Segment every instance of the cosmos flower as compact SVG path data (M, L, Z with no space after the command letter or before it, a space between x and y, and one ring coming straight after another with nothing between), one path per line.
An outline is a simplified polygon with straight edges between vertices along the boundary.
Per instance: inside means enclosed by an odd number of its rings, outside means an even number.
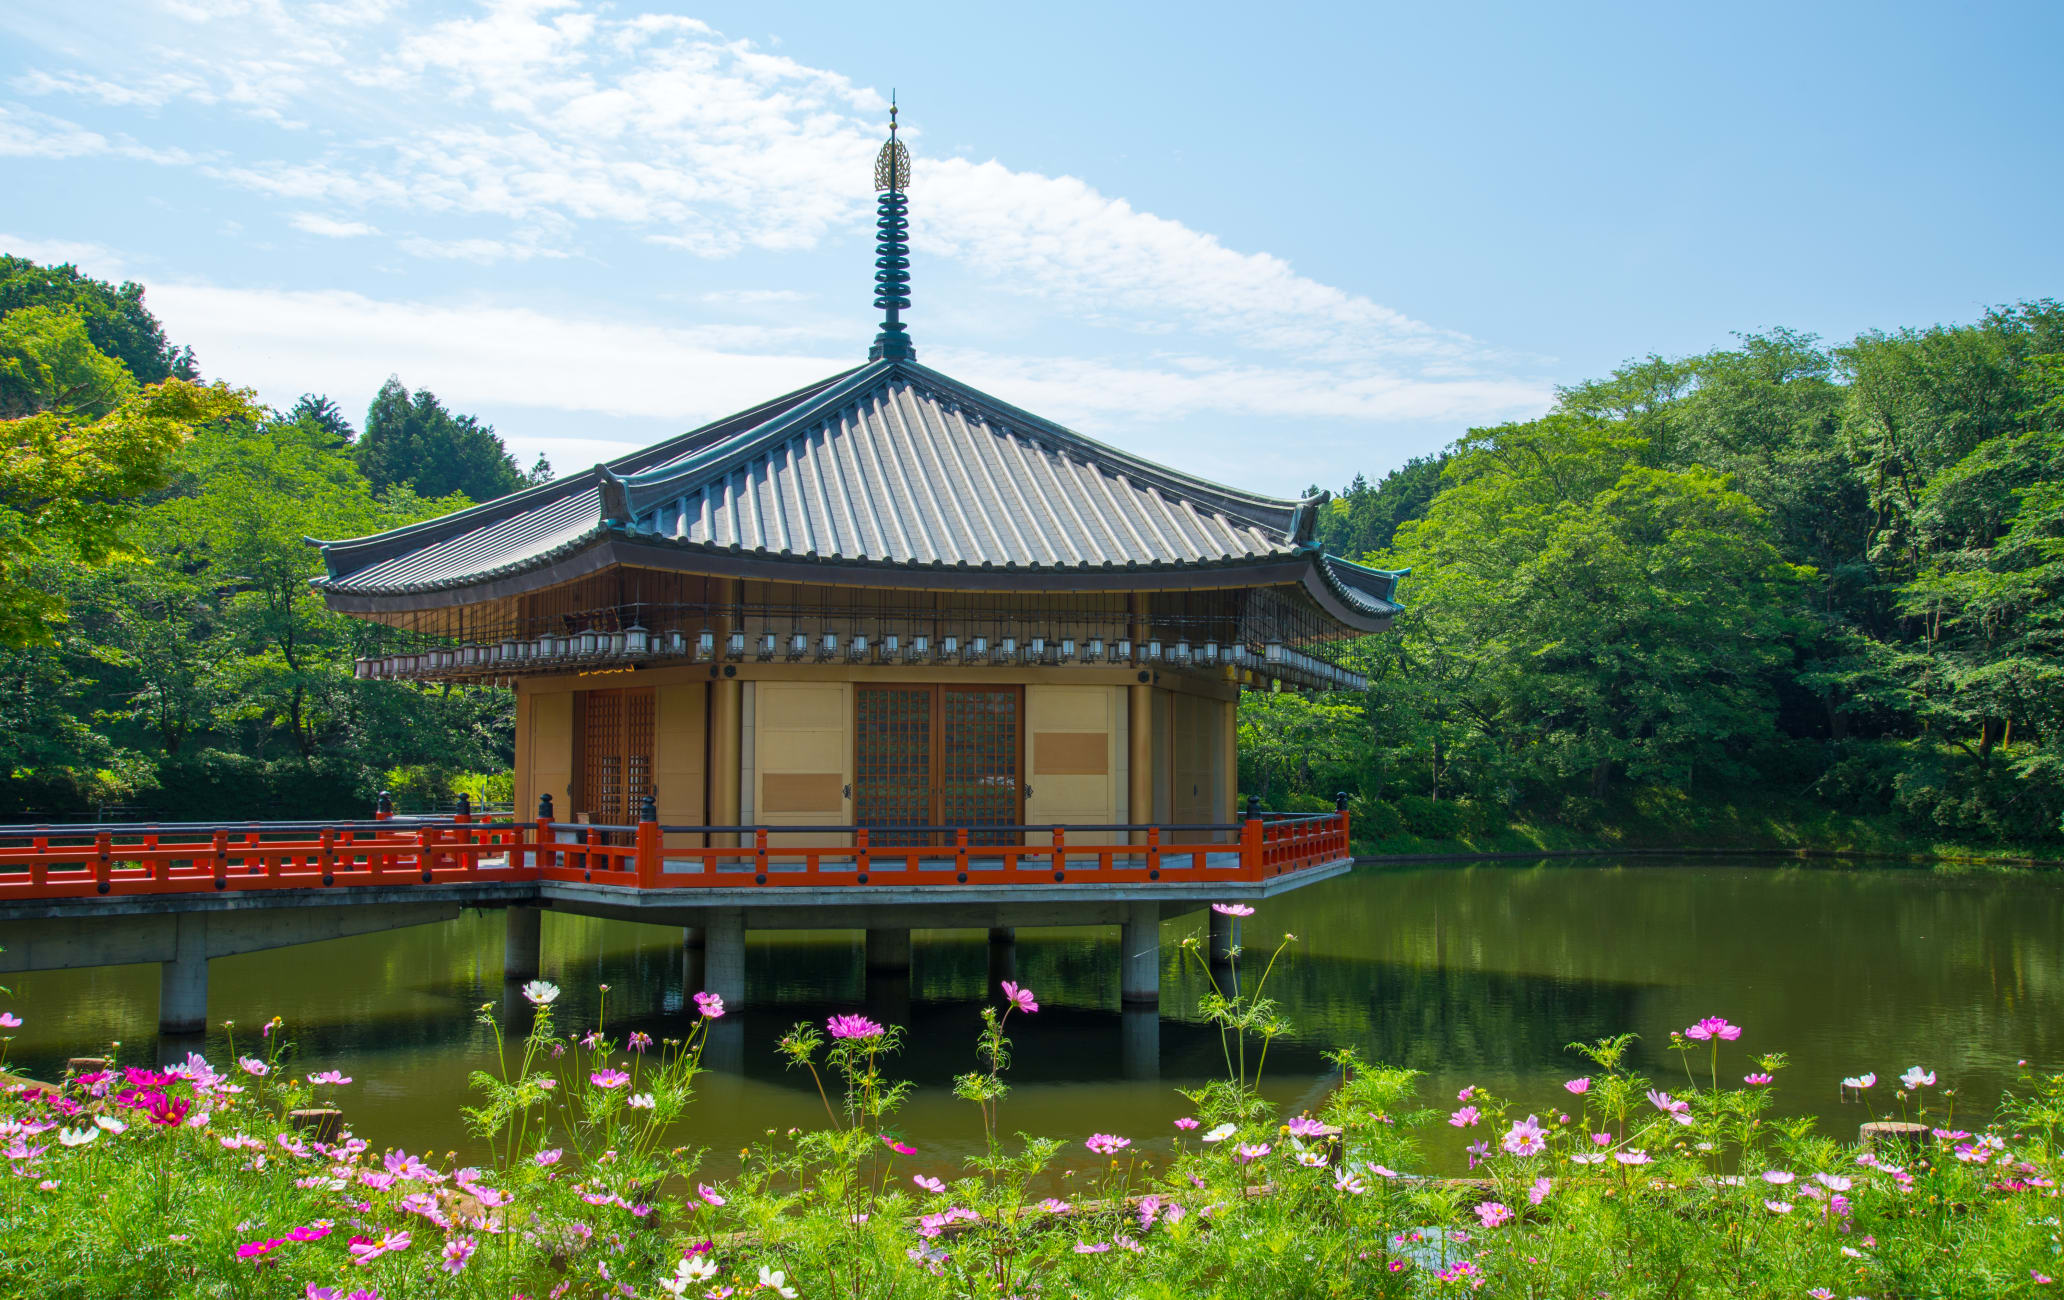
M85 1145L100 1137L101 1129L93 1127L83 1127L79 1128L59 1128L58 1133L59 1143L65 1147L77 1147Z
M1236 1159L1238 1163L1244 1164L1251 1163L1268 1155L1272 1150L1272 1145L1265 1143L1260 1144L1240 1144L1236 1150Z
M237 1247L236 1254L239 1259L255 1260L260 1259L285 1243L285 1239L263 1239L244 1243Z
M1645 1151L1637 1150L1614 1152L1614 1160L1623 1165L1634 1166L1646 1165L1652 1162L1652 1158Z
M902 1143L889 1134L885 1133L879 1135L881 1142L898 1155L908 1155L915 1154L915 1148Z
M1860 1076L1846 1077L1842 1080L1842 1087L1860 1090L1868 1089L1874 1086L1877 1081L1877 1077L1873 1071Z
M718 994L706 992L697 992L693 998L699 1011L705 1018L712 1019L720 1018L726 1013L722 997Z
M563 1153L562 1149L553 1148L541 1151L533 1157L534 1163L540 1166L552 1166L561 1160Z
M1366 1187L1351 1170L1343 1170L1336 1174L1334 1184L1336 1191L1350 1195L1362 1195L1367 1191Z
M865 1016L853 1014L831 1016L826 1025L833 1038L842 1040L861 1039L870 1039L882 1036L885 1032L884 1027Z
M1472 1106L1463 1106L1455 1111L1450 1117L1449 1122L1451 1126L1460 1127L1468 1127L1476 1125L1479 1121L1480 1115L1478 1109Z
M238 1065L245 1072L255 1077L263 1077L270 1072L270 1065L256 1057L245 1056L238 1058Z
M641 1109L650 1110L656 1107L656 1099L654 1093L639 1093L630 1095L626 1101L627 1106L634 1109Z
M336 1070L332 1070L309 1074L309 1082L313 1084L322 1084L340 1086L352 1083L353 1079Z
M1199 1121L1192 1117L1178 1117L1174 1122L1175 1127L1182 1130L1193 1130L1199 1127Z
M1917 1065L1910 1068L1900 1076L1900 1081L1907 1089L1912 1090L1934 1086L1936 1079L1936 1074Z
M1707 1017L1683 1031L1686 1037L1698 1041L1708 1041L1716 1039L1727 1041L1738 1040L1742 1033L1741 1028L1733 1025L1720 1017Z
M1101 1155L1114 1155L1119 1151L1131 1145L1130 1139L1108 1134L1098 1133L1085 1140L1085 1146L1094 1153Z
M1243 903L1212 903L1211 910L1222 916L1254 916L1254 909Z
M1237 1126L1232 1123L1223 1123L1204 1133L1201 1137L1201 1141L1208 1143L1218 1143L1232 1137L1237 1132Z
M1012 981L1003 981L1000 988L1013 1009L1032 1014L1040 1009L1031 990Z
M1536 1178L1529 1187L1528 1200L1531 1205L1538 1206L1544 1202L1552 1189L1552 1180L1545 1176Z
M1788 1202L1766 1199L1763 1203L1771 1213L1780 1215L1792 1213L1793 1206Z
M1085 1255L1106 1253L1112 1249L1111 1244L1107 1242L1090 1243L1078 1241L1073 1248L1073 1252L1080 1255Z
M1795 1182L1796 1175L1788 1171L1778 1170L1765 1170L1761 1176L1762 1180L1774 1186L1784 1186Z
M1492 1201L1478 1205L1474 1211L1486 1229L1495 1228L1511 1220L1513 1216L1511 1210L1502 1203Z
M767 1266L761 1265L758 1270L760 1287L774 1292L785 1300L794 1300L798 1293L794 1287L788 1286L784 1271L771 1269Z
M912 1182L921 1189L935 1195L945 1193L946 1187L942 1180L921 1174L912 1176Z
M441 1251L442 1259L440 1266L447 1273L456 1274L462 1270L477 1248L477 1242L473 1237L460 1236L449 1239Z
M1523 1121L1513 1122L1510 1131L1501 1139L1501 1145L1508 1153L1520 1156L1529 1156L1538 1154L1546 1149L1546 1136L1535 1116L1530 1115Z
M629 1036L628 1045L632 1050L642 1053L652 1046L653 1040L649 1034L642 1031L635 1031Z
M707 1184L697 1184L697 1190L707 1204L713 1207L722 1207L727 1203L725 1198Z
M561 990L556 985L544 980L534 980L525 984L521 990L523 996L534 1006L541 1007L550 1005L560 994Z
M24 1023L20 1018L9 1012L0 1012L0 1028L8 1029L19 1028Z
M611 1068L606 1068L591 1073L590 1082L601 1089L610 1090L626 1085L631 1077L628 1073Z
M1564 1085L1565 1089L1572 1094L1581 1095L1587 1093L1591 1085L1592 1079L1587 1076L1566 1081Z
M1768 1073L1758 1071L1744 1076L1744 1083L1753 1086L1763 1086L1772 1082L1773 1076Z

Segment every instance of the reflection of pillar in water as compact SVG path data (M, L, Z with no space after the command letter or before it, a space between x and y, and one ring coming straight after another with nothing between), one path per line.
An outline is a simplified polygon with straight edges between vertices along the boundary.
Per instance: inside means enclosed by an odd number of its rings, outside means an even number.
M693 1005L692 1000L694 994L705 990L705 951L699 943L694 946L684 946L681 953L681 979L684 992L682 1005L685 1009Z
M988 967L988 985L992 998L998 995L1001 982L1017 980L1017 951L1014 927L992 927L988 933L987 961Z
M504 975L505 981L518 984L535 979L539 975L541 962L541 911L538 907L514 905L505 910L505 946Z
M1123 1076L1128 1079L1155 1079L1160 1075L1160 1016L1157 1008L1131 1005L1121 1012L1121 1056Z
M190 1054L205 1054L205 1033L201 1031L186 1032L161 1032L157 1040L157 1057L160 1067L184 1063Z
M743 1074L744 1047L743 1016L733 1011L712 1022L701 1060L705 1068L732 1074Z
M1212 976L1222 994L1229 997L1237 995L1237 968L1231 955L1233 949L1239 946L1241 941L1241 926L1239 918L1211 911L1209 915L1209 929L1208 950Z
M908 928L878 928L865 931L865 962L868 973L908 973L911 967L912 954L911 933Z
M1133 902L1126 905L1120 936L1120 981L1121 1003L1158 1009L1161 965L1159 942L1159 904L1152 902Z
M705 955L704 985L707 990L722 997L728 1005L739 1006L744 1003L745 965L745 928L742 909L733 908L714 908L706 910L704 923Z
M911 977L907 971L869 971L865 985L865 1000L869 1015L884 1025L901 1026L908 1029L911 1024Z
M514 1042L528 1036L532 1028L535 1017L535 1008L522 994L522 985L513 981L504 981L500 1004L500 1017L505 1040Z

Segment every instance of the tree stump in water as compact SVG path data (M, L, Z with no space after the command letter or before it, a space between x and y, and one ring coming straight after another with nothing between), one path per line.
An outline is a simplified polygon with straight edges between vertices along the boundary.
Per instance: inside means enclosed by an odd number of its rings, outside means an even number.
M326 1144L334 1144L341 1134L343 1119L341 1110L330 1108L298 1109L291 1112L289 1118L295 1128L310 1135L313 1140Z
M1859 1140L1866 1150L1876 1155L1896 1158L1902 1160L1918 1155L1923 1150L1928 1131L1927 1126L1918 1123L1894 1121L1873 1121L1860 1125Z
M67 1076L76 1076L99 1071L107 1068L106 1058L96 1057L74 1057L67 1060L65 1069Z

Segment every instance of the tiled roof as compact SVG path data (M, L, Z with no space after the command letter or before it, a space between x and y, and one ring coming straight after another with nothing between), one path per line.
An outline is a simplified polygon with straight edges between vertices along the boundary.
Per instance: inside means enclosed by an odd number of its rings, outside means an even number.
M708 552L811 563L925 569L1067 571L1238 566L1311 555L1312 512L1318 504L1259 496L1199 480L1137 458L1021 411L911 361L880 361L630 457L425 525L352 542L323 544L330 575L317 584L337 594L374 596L455 588L548 565L608 537ZM1318 567L1333 594L1366 617L1391 614L1395 576L1330 559Z

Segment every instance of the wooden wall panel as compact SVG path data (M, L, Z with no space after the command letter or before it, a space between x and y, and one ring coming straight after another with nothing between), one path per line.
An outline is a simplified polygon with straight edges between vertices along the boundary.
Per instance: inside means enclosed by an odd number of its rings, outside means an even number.
M706 687L691 683L657 688L656 800L661 823L672 825L705 824L706 760ZM699 843L701 837L677 833L665 837L668 846L690 846Z
M1026 802L1025 819L1028 824L1106 824L1125 821L1122 811L1126 778L1124 715L1128 703L1126 688L1107 686L1061 686L1036 684L1025 687L1025 724L1028 737L1028 783L1032 792ZM1124 837L1103 833L1083 833L1083 843L1107 843Z
M759 682L754 685L754 820L767 825L839 825L852 823L851 686L843 682ZM794 836L794 842L824 843L828 836Z
M1218 808L1223 798L1222 768L1225 751L1221 730L1224 706L1221 701L1191 694L1171 694L1170 765L1171 822L1180 823L1212 823L1224 820ZM1211 837L1196 833L1184 833L1177 838L1190 842L1202 842Z
M574 731L573 693L569 692L535 693L526 690L518 697L528 725L519 725L516 767L519 777L519 817L526 820L536 817L538 796L547 792L553 797L555 818L569 821L573 815Z

